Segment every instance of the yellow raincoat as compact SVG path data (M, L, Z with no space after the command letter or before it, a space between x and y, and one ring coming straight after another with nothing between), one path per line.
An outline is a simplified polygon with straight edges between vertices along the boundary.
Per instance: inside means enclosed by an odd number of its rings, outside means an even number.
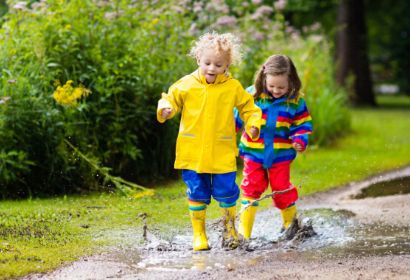
M198 70L182 78L170 87L168 94L163 93L158 103L157 114L158 121L162 123L166 121L161 117L161 113L164 108L173 108L172 118L177 112L181 112L181 119L176 148L176 160L174 165L175 169L186 169L193 170L199 173L209 173L218 174L236 171L236 157L238 153L235 128L234 107L238 109L241 119L245 121L247 133L253 125L260 130L261 110L254 103L253 96L245 91L239 81L226 74L219 74L213 84L207 84L205 77Z

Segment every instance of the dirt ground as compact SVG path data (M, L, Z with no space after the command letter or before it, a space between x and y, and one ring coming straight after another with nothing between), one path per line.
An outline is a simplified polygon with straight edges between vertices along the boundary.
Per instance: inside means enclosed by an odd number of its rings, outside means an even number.
M274 244L252 252L241 251L237 252L201 253L187 252L155 252L158 262L154 265L149 266L142 261L150 255L127 247L110 253L86 258L47 274L34 274L23 279L185 279L348 279L410 279L410 194L399 194L372 198L354 199L353 196L358 194L363 189L377 182L410 176L410 166L402 169L378 175L361 182L354 182L346 186L302 198L298 202L298 207L303 213L317 209L330 209L336 213L348 213L348 223L357 228L366 229L366 239L361 243L353 243L349 249L346 245L333 246L331 251L322 247L318 249L299 246ZM175 258L184 259L181 266L168 266L164 263L175 261ZM386 242L373 243L375 233L380 233ZM392 232L401 232L395 238Z

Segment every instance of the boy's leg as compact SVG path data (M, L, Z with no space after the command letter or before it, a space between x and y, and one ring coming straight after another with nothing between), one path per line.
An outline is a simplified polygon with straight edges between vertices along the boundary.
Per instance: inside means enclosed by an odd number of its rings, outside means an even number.
M268 185L268 180L266 171L263 168L262 164L256 163L252 161L245 159L244 163L243 176L243 180L241 186L243 193L241 204L241 209L240 222L238 231L241 236L246 240L250 239L255 218L257 210L258 202L252 203L252 200L259 199L261 195L266 189Z
M222 245L231 249L235 249L239 245L237 232L235 228L236 208L236 202L239 197L240 192L238 187L235 182L236 176L236 172L229 172L231 173L217 174L212 174L212 194L214 198L218 201L222 212L224 224L223 243Z
M235 227L236 209L236 203L231 204L227 204L223 202L220 202L220 204L222 215L224 228L223 231L222 242L222 246L226 248L233 249L237 248L239 245L239 241L237 232Z
M205 222L206 214L206 204L202 202L189 201L189 205L191 221L193 230L193 250L196 251L209 250L208 240L206 234Z
M194 171L190 170L182 170L182 177L187 186L187 193L188 199L189 209L193 230L193 251L207 250L209 249L208 240L207 240L205 223L206 213L206 206L210 203L211 191L211 178L210 174L199 174Z
M275 206L281 211L282 218L283 222L282 229L284 230L288 229L297 215L295 203L298 198L298 194L297 190L294 186L292 189L282 194L278 194L272 197ZM287 162L278 164L269 169L269 173L270 183L273 191L278 191L285 190L293 186L290 182L290 162Z

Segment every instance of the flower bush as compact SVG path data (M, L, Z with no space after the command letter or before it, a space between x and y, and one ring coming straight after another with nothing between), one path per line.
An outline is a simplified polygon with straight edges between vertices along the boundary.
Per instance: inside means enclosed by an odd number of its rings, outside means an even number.
M255 72L269 55L280 52L290 55L296 63L304 85L303 89L315 122L314 142L319 145L327 143L349 128L347 112L343 109L344 95L333 83L333 68L329 43L312 27L311 34L305 32L304 36L285 22L282 11L287 5L283 0L267 5L267 1L196 1L182 0L164 1L49 0L34 1L8 1L9 10L2 20L0 35L0 193L4 197L38 196L94 190L102 184L109 187L117 184L106 182L108 171L113 175L141 184L148 184L173 175L173 158L178 119L161 126L156 121L156 105L160 94L179 78L197 68L194 60L187 57L192 40L206 31L232 32L241 37L244 45L243 64L232 69L233 74L246 86L251 84Z

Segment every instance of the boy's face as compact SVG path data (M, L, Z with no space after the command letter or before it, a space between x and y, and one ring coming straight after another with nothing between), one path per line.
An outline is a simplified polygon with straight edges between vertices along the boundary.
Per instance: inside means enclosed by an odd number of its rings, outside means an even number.
M271 93L273 97L278 98L282 97L283 96L288 93L289 87L289 83L288 78L286 74L282 75L269 75L269 73L266 77L266 89Z
M201 55L197 58L197 62L201 70L202 75L204 75L208 83L214 83L218 74L223 74L228 68L228 60L226 55L222 53L217 53L212 49L207 49L202 52Z

